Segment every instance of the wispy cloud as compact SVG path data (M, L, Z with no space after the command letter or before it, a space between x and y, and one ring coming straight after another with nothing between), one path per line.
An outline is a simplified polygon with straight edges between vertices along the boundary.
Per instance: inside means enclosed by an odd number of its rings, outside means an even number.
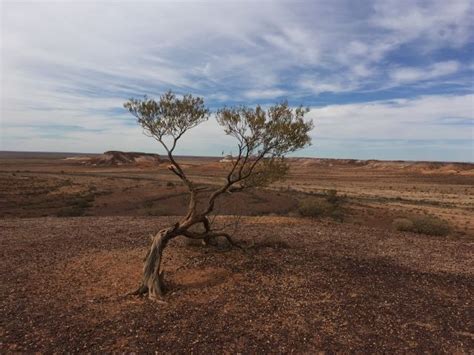
M315 140L319 137L327 137L343 139L402 139L406 140L427 139L431 140L454 139L471 139L473 132L468 130L460 130L456 124L448 124L451 118L455 118L459 122L473 119L473 111L474 94L466 95L438 95L424 96L413 99L396 99L347 104L331 105L313 109L309 114L316 121Z
M263 89L261 90L250 90L243 92L243 96L250 99L276 99L283 96L287 94L287 91L282 90L278 89Z
M378 107L384 119L377 121L363 120L365 127L354 131L350 123L342 127L322 124L318 129L334 129L324 135L341 139L357 139L356 135L391 133L394 139L420 139L430 130L437 139L466 134L460 126L452 125L452 130L438 131L429 122L439 122L425 115L437 102L421 105L428 96L439 103L437 109L462 101L472 92L473 4L471 0L435 1L352 1L246 2L220 1L210 2L188 1L183 2L157 1L134 2L98 1L17 2L3 1L2 16L2 68L1 149L46 149L98 151L109 149L154 149L153 144L140 136L140 131L121 108L123 101L132 96L156 95L170 88L180 93L190 92L205 97L212 109L224 104L267 104L287 97L291 103L313 106L319 114L326 108L338 113L330 119L336 124L350 105L357 105L353 114L373 112L364 107ZM387 100L408 99L407 104L418 102L418 110L410 113L427 119L427 128L415 130L407 138L404 130L394 128L397 122L406 120L407 109L392 109ZM197 129L183 147L183 152L207 145L200 137L212 138L216 145L227 142L219 139L218 127L210 121L205 130ZM38 126L62 125L65 134L45 137ZM473 117L472 109L463 104L464 113L453 112L440 117ZM212 154L220 151L214 146L200 153ZM347 153L357 155L357 149L350 148ZM85 131L79 132L70 127L82 127ZM420 145L419 152L427 150Z
M390 73L390 77L394 80L396 84L401 84L413 82L423 81L442 77L456 73L460 68L460 64L456 61L452 60L450 61L446 61L433 64L425 68L409 67L404 67L398 68L394 70Z

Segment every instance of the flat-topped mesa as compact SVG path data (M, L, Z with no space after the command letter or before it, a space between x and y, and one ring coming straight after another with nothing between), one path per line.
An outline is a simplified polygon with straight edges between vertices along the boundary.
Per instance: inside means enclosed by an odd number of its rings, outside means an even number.
M163 162L160 155L156 154L137 152L108 151L106 151L103 155L91 161L92 164L102 166L110 166L133 165L146 165L148 166L157 165Z
M118 166L155 166L167 161L166 159L162 159L160 155L156 154L137 152L108 151L107 151L98 156L90 156L66 158L68 160L73 160L85 165L98 166L111 166L109 167Z

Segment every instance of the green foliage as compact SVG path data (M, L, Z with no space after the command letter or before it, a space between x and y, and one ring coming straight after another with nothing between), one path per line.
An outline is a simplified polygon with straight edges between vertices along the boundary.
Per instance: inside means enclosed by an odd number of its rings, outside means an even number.
M266 159L257 164L252 173L249 177L243 180L240 184L243 187L258 187L267 186L274 182L284 179L287 174L289 170L289 166L283 158L276 158L272 159Z
M226 184L220 194L234 184L242 188L267 185L283 178L288 173L288 167L283 158L287 154L308 146L312 140L308 133L313 127L312 120L304 121L304 115L310 110L302 107L291 109L286 101L275 105L265 110L261 107L249 108L244 106L219 109L216 114L217 121L224 129L225 133L237 139L238 154L230 163ZM167 151L171 163L170 170L183 180L188 187L192 186L181 167L174 159L172 154L178 141L186 131L198 125L208 119L210 112L205 106L202 98L185 95L181 99L169 90L156 101L146 97L141 100L132 98L124 104L125 108L135 116L147 135L153 137L159 141ZM171 144L165 143L165 136L172 140Z
M312 121L304 121L304 115L310 110L302 107L291 109L286 101L275 105L266 110L260 107L250 108L244 106L220 109L217 113L217 121L224 129L225 133L237 139L238 145L238 155L231 163L232 168L228 178L231 183L238 182L242 187L261 186L266 186L285 177L289 169L283 158L287 154L309 145L312 140L308 133L313 127Z
M393 221L392 225L394 229L401 231L407 231L422 234L437 236L443 236L448 235L451 229L448 222L436 217L432 216L416 216L418 217L404 218L397 218Z
M313 127L312 121L304 121L304 115L310 110L307 108L299 107L293 110L289 106L287 102L284 102L271 107L266 111L259 106L255 108L249 108L244 106L232 108L223 108L217 112L217 121L224 129L227 135L233 136L238 140L239 144L245 151L258 156L262 155L267 156L278 157L288 153L293 152L310 144L311 139L308 133Z
M135 116L147 135L154 137L160 141L166 136L170 136L177 140L188 130L207 120L210 112L205 106L202 98L189 95L184 95L180 100L173 92L168 91L159 98L158 102L145 96L142 100L132 98L123 105L129 112Z

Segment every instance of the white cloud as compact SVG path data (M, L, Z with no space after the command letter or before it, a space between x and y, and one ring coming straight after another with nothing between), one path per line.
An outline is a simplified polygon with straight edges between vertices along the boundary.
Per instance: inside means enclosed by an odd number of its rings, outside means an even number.
M390 55L402 46L416 45L428 61L432 50L461 46L472 40L472 2L468 0L438 1L372 1L354 3L350 0L288 3L267 1L257 2L146 1L138 3L123 1L21 1L2 1L1 66L1 149L41 149L99 151L124 144L124 149L154 148L153 142L141 137L136 139L137 129L126 124L128 117L119 110L128 96L155 95L169 88L203 96L217 104L263 100L273 101L278 97L301 98L330 93L373 92L398 85L414 84L428 80L449 80L449 76L473 65L454 61L446 61L422 67L408 67L402 62L390 63ZM395 110L387 103L379 102L376 106L334 106L318 112L328 114L332 110L343 116L333 117L334 122L345 121L344 110L354 107L353 116L364 111L369 117L377 111L387 119L369 121L360 116L370 127L358 131L350 122L339 131L336 125L330 136L346 137L352 128L352 138L374 130L375 134L400 132L396 121L406 113L407 108ZM85 130L72 131L54 139L40 136L40 128L50 125L80 127ZM192 135L187 147L191 152L206 145L202 137L210 138L211 125L200 135ZM441 96L432 99L451 106L454 95L447 101ZM455 136L456 127L445 130L447 137ZM320 129L331 128L329 122L323 120ZM419 129L419 136L427 135L426 130Z
M460 64L456 61L452 60L448 61L436 63L426 68L408 67L403 67L393 70L390 74L391 79L395 81L396 84L407 83L419 81L423 81L427 80L441 77L455 73L460 69Z
M348 104L330 105L319 107L313 107L307 116L315 121L315 129L312 133L313 147L295 154L335 157L408 159L417 160L456 160L473 161L474 111L474 95L456 95L449 96L434 95L411 99L400 99ZM77 124L86 129L57 134L57 128L52 131L56 136L49 136L47 126L49 120L24 120L14 125L3 128L4 137L0 149L43 150L56 150L87 152L98 152L110 149L127 150L138 150L163 153L155 141L142 135L141 131L134 123L134 119L125 114L120 115L121 119L129 122L126 126L117 124L117 119L104 120L100 115L92 115L86 112L72 115L67 111L65 116L58 112L47 113L57 125L72 125ZM188 132L183 138L177 150L177 154L218 155L223 151L227 153L235 149L235 141L225 135L212 116L209 121Z
M452 0L448 1L442 0L421 1L417 0L384 0L376 2L374 8L375 12L372 18L373 24L384 29L391 31L404 41L408 41L423 38L426 43L420 43L420 46L425 45L429 48L434 46L439 47L444 45L453 46L460 46L466 43L470 40L472 31L472 20L474 13L474 9L473 2L469 0Z
M457 125L446 124L446 119L453 118L460 120L469 121L474 119L474 95L470 95L445 96L437 95L428 96L412 99L401 99L337 105L330 105L319 108L313 108L310 114L316 124L315 135L316 140L320 137L338 139L367 140L469 140L473 138L473 125L461 128Z
M352 71L356 77L367 77L372 76L375 70L373 70L369 69L368 65L361 64L357 64L353 66Z
M268 90L262 89L264 90L249 90L244 92L244 97L251 99L272 99L280 97L286 95L287 93L286 91L277 89L266 89Z
M302 88L306 88L310 90L316 94L328 92L338 92L349 91L354 88L350 86L347 83L345 84L333 82L323 82L325 81L317 82L315 80L307 79L302 79L299 84Z

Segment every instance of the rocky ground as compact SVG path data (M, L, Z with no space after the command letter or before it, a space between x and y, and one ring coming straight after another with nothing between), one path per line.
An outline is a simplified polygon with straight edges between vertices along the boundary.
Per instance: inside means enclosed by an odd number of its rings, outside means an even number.
M308 197L325 195L329 191L336 191L343 201L344 222L378 228L391 232L393 219L408 217L435 216L447 222L454 233L474 238L474 164L464 163L365 161L325 159L291 158L289 178L273 185L268 189L253 190L237 194L227 194L218 200L217 207L219 214L226 215L240 214L249 216L270 215L292 216L297 214L300 202ZM0 218L58 216L62 217L85 216L165 216L185 214L188 202L187 188L167 168L167 164L157 156L138 153L108 152L102 155L89 155L57 153L0 152ZM222 183L227 166L215 157L178 157L179 162L190 178L203 189L201 195L209 194ZM157 159L163 163L149 165Z
M350 224L285 217L244 217L235 237L245 246L245 251L197 247L176 239L170 244L165 257L165 277L169 290L164 304L123 295L138 285L142 260L149 242L148 235L174 221L174 217L128 217L10 218L0 219L0 351L80 352L118 351L207 353L212 352L312 352L318 350L372 352L424 352L471 353L474 349L474 245L471 238L434 237L388 231ZM230 222L223 218L218 223Z

